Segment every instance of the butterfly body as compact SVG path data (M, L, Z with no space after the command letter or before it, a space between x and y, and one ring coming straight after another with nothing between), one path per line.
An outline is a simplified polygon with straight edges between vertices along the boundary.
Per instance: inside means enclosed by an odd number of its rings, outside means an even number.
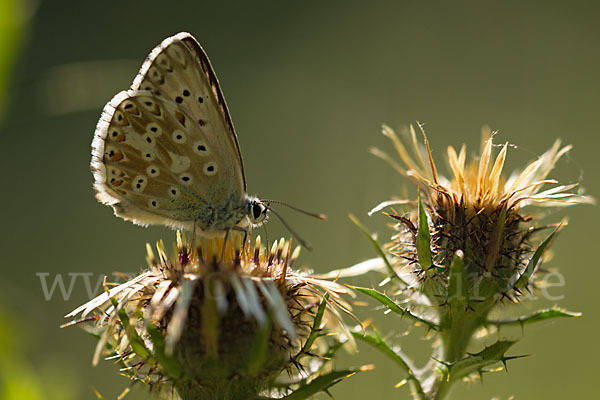
M189 33L180 33L165 40L152 51L142 66L130 89L119 93L105 106L94 136L91 165L95 180L94 187L101 202L113 207L116 215L140 225L159 224L193 230L207 237L222 235L231 229L239 229L264 222L268 208L256 198L246 195L246 185L242 159L237 139L225 101L208 58L196 40Z

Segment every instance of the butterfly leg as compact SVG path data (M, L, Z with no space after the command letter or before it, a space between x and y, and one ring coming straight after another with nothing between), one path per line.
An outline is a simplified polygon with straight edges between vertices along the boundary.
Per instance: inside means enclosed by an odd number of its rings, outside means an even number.
M194 248L196 241L196 220L194 220L194 222L192 232L192 236L189 248L189 255L191 259L192 253L192 249Z
M243 253L246 243L249 231L243 227L235 226L231 229L233 229L239 232L243 232L244 234L242 244L241 252Z
M267 227L266 229L266 224L263 224L263 228L265 233L265 237L266 247L267 251L270 251L268 236Z
M224 239L222 251L220 261L221 263L224 259L226 248L227 243L229 238L230 229L227 229L226 232Z
M194 220L193 228L192 233L192 245L194 245L196 238L196 222L198 221Z

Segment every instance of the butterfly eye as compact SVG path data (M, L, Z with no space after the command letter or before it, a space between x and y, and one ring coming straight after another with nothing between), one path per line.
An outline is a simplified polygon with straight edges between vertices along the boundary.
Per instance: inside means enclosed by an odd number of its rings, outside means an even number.
M252 221L252 223L257 224L265 220L267 213L268 209L262 204L258 202L253 202L252 206L251 207L251 214L250 218Z
M253 216L255 220L259 218L262 213L262 209L260 205L257 203L256 202L253 206Z

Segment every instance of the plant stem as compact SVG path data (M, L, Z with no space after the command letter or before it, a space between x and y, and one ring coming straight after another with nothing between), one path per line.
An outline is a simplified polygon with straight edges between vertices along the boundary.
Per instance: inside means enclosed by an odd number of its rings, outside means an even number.
M450 392L452 386L456 380L449 372L450 366L466 357L466 352L476 330L485 324L486 318L490 310L494 303L490 302L481 303L477 309L470 311L463 309L447 314L445 320L441 325L442 329L441 335L442 341L440 352L440 361L446 366L441 371L437 383L434 383L430 394L430 399L441 400L447 397Z

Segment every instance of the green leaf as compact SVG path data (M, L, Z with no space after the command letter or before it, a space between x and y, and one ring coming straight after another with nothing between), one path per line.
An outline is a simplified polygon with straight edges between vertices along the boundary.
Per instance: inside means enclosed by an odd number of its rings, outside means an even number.
M530 259L526 268L516 282L514 286L515 288L520 289L526 286L530 278L533 274L542 255L545 250L555 236L560 230L562 227L562 223L540 244L531 259Z
M491 346L486 348L480 352L475 354L472 354L460 360L448 365L448 379L454 381L461 379L473 373L480 372L485 368L501 362L505 362L508 358L504 356L505 352L517 342L515 341L504 341L500 340Z
M422 202L420 193L419 191L418 200L418 225L416 245L418 261L422 269L427 270L432 266L431 245L431 239L428 224L428 220Z
M392 266L387 258L385 253L377 241L373 237L369 232L366 227L363 226L354 215L350 214L349 213L349 217L355 225L371 243L380 257L381 257L390 273L392 277L394 277L400 281L404 285L409 286L396 272Z
M506 206L503 206L499 216L494 227L484 259L484 266L487 271L491 272L494 268L498 259L500 254L500 250L503 240L503 235L506 219L507 211Z
M306 341L304 347L303 345L302 353L306 353L310 352L312 346L315 340L319 337L320 333L320 328L329 297L329 294L325 294L323 298L320 303L316 313L311 331Z
M313 376L322 371L332 362L335 355L344 345L345 343L340 341L336 341L330 345L325 353L319 355L320 363L313 371ZM291 388L303 383L307 379L290 379L289 381L281 382L276 381L270 384L271 387L286 390L291 390Z
M160 331L153 323L146 321L146 330L148 333L153 344L154 356L167 375L173 378L179 378L181 375L181 368L174 356L167 355L165 349L166 347L165 340Z
M352 288L375 299L395 313L396 313L402 316L406 316L415 321L425 324L428 328L432 329L437 330L439 329L438 325L434 322L425 319L419 316L414 314L407 310L401 307L385 294L371 288L355 287L352 286Z
M348 369L346 370L334 371L318 377L308 383L306 383L289 395L284 397L283 399L290 400L305 400L318 393L323 391L327 391L329 388L343 380L362 370L360 369Z
M369 335L369 333L362 334L361 332L351 332L354 337L372 346L394 361L403 371L407 373L408 377L407 379L411 381L419 400L423 400L427 399L422 387L419 379L414 375L413 368L410 361L407 358L401 351L392 349L380 336L378 332L374 330L375 335Z
M118 315L125 332L128 338L132 351L144 360L147 361L154 362L151 351L147 349L143 340L138 334L135 328L135 325L131 323L130 319L126 311L122 308L119 309L119 304L116 298L111 296L109 298L111 303L115 309L118 309Z
M582 315L581 313L568 311L564 309L554 308L537 311L529 315L527 315L512 319L494 320L489 320L487 324L500 326L513 325L523 325L537 322L549 319L558 318L567 318L578 317Z

